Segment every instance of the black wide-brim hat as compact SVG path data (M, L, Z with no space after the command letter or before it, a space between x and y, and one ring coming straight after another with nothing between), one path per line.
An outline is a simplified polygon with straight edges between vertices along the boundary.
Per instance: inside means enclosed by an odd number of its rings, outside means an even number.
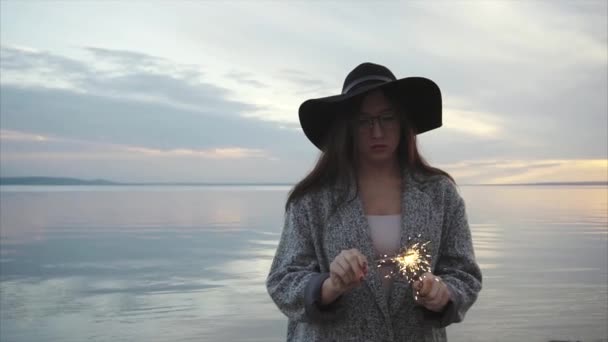
M352 70L347 76L344 82L341 94L315 99L310 99L302 103L299 108L299 118L302 129L309 140L322 151L325 136L330 127L335 115L346 107L352 99L363 94L376 89L388 90L395 100L400 101L404 108L416 134L423 133L442 126L442 102L440 90L436 83L429 79L422 77L409 77L397 79L389 69L381 65L370 63L362 63Z

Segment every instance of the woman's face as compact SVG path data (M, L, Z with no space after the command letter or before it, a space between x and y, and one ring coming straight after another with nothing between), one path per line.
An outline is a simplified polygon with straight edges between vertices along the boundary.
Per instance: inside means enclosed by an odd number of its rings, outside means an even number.
M358 113L355 113L354 124L354 129L357 140L357 148L361 160L373 163L387 161L395 157L400 138L400 124L397 111L391 104L382 91L376 90L366 95L362 102Z

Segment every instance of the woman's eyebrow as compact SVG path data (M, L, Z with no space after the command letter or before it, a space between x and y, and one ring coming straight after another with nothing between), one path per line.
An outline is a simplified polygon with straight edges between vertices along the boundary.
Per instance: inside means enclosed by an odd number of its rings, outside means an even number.
M394 108L392 107L387 107L385 108L384 108L378 111L378 113L383 113L385 112L394 110ZM357 114L362 115L371 115L370 113L366 113L366 112L361 111Z

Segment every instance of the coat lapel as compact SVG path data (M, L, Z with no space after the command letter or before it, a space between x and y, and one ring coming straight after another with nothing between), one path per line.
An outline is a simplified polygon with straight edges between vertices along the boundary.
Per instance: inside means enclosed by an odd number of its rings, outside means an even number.
M390 322L389 307L384 292L379 274L374 262L375 254L371 238L370 230L367 219L365 215L361 198L358 194L355 199L342 207L342 222L344 233L348 235L351 240L351 246L358 249L367 259L369 263L369 272L364 282L367 287L370 291L387 322ZM350 192L349 198L355 193Z
M369 273L365 280L365 283L368 287L374 296L374 298L384 315L388 323L390 320L389 309L385 293L379 273L374 261L375 257L376 257L371 236L370 227L363 208L363 204L359 196L357 198L357 224L359 237L359 241L362 241L362 253L367 257L369 264Z
M401 232L400 247L402 248L411 243L410 237L413 241L421 233L420 241L430 239L428 225L431 212L431 198L419 188L419 183L414 179L409 171L405 171L403 174L401 206ZM389 302L389 312L391 315L396 314L399 309L407 299L406 296L412 296L412 290L410 284L400 277L397 277L394 281Z

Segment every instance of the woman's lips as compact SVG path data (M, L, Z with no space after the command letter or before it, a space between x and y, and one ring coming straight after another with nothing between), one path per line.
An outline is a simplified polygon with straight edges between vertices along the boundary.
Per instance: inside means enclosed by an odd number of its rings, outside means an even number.
M372 145L371 147L373 150L382 149L386 148L387 146L388 145L380 144L374 144L376 145Z

